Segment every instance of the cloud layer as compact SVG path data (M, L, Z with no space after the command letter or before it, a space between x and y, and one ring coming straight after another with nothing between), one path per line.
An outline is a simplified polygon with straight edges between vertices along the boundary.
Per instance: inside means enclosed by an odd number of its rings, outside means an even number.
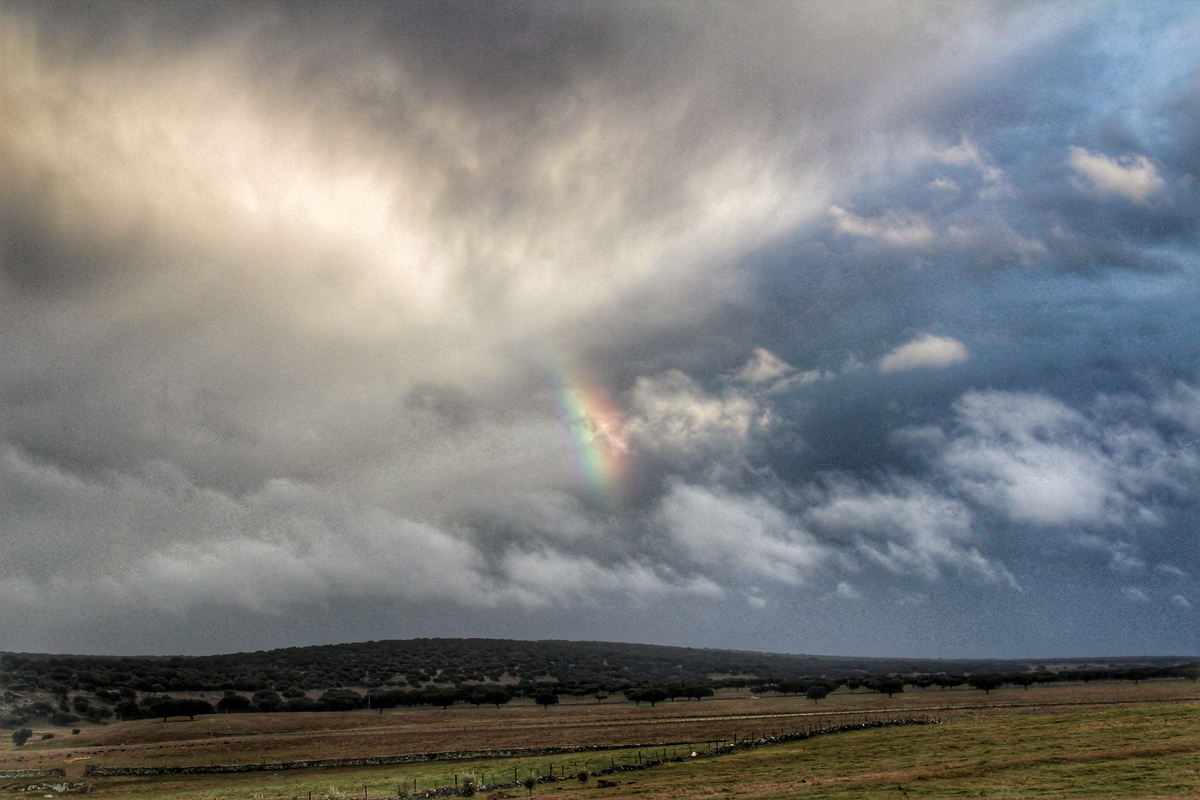
M955 5L678 5L277 4L78 7L0 4L0 597L0 650L192 653L353 638L448 634L621 639L792 651L945 656L1192 652L1196 648L1197 492L1200 487L1200 354L1193 329L1197 301L1197 59L1191 56L1200 16L1183 7Z

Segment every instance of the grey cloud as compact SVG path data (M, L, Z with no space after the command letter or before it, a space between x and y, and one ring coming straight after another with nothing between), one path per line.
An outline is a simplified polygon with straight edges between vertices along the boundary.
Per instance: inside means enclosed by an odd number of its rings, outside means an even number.
M990 582L1003 582L1019 589L1019 584L1003 565L986 559L972 543L977 538L972 512L962 502L942 496L913 481L901 481L889 488L868 487L836 477L831 479L823 500L807 512L806 518L814 525L849 539L860 555L894 572L919 574L930 580L938 580L947 568Z
M709 645L869 648L1023 646L1019 632L979 633L970 617L997 618L1057 591L1044 563L1074 582L1078 618L1115 620L1070 629L1082 648L1088 628L1162 651L1194 594L1196 500L1196 147L1194 13L1130 5L1032 5L454 4L68 5L8 2L0 10L0 396L5 414L0 466L3 591L25 641L50 650L87 626L50 608L55 597L104 614L137 607L167 642L185 641L161 621L236 616L244 630L298 608L313 614L307 637L335 637L344 618L375 638L463 619L461 631L667 639L683 629ZM1112 601L1126 585L1179 616L1143 637ZM584 463L601 440L622 451L626 490L603 499ZM556 364L580 365L613 407L563 412L571 376L548 375ZM900 596L919 597L911 623L882 623ZM195 634L196 649L219 648L217 634ZM952 645L927 632L962 630Z

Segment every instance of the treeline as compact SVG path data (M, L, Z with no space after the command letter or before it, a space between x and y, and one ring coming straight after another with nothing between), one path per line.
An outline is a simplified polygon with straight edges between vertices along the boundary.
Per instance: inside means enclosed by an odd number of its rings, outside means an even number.
M821 699L841 685L852 691L864 689L892 695L904 692L907 687L926 689L933 687L948 689L967 687L989 692L1009 684L1027 689L1032 685L1062 682L1127 681L1136 684L1144 680L1161 679L1186 679L1194 682L1200 679L1200 661L1164 667L1150 665L1123 669L1103 669L1056 671L1025 671L1012 673L928 674L892 675L834 679L800 679L746 684L748 689L758 694L776 693L786 695L805 695L812 699Z
M987 692L1009 685L1025 687L1056 682L1130 681L1135 683L1155 679L1200 679L1200 662L1166 667L1146 666L1113 670L1029 671L1006 673L880 675L848 677L822 676L756 681L739 678L685 682L621 684L608 683L574 684L525 683L509 686L490 684L430 687L404 690L376 688L364 691L341 687L327 689L315 698L298 686L260 690L248 694L226 689L214 703L204 698L180 698L152 693L141 695L131 688L98 689L91 695L60 696L57 705L43 700L22 700L12 689L4 693L11 710L0 717L0 727L16 727L37 719L63 726L85 719L101 723L113 717L124 720L218 713L328 712L370 710L382 711L402 707L502 706L515 699L526 699L545 706L558 704L562 695L601 702L612 701L655 704L666 701L689 701L712 697L719 688L740 687L755 693L803 697L818 702L841 688L851 691L874 691L893 696L911 688L947 690L965 686Z
M536 684L523 684L511 687L492 685L467 686L456 688L434 687L418 690L373 690L362 692L344 688L328 689L313 699L295 688L282 691L260 690L249 696L227 690L208 710L195 713L281 713L374 710L380 712L394 708L419 706L445 708L461 705L501 707L516 699L527 699L544 706L557 705L562 696L592 699L599 703L613 699L653 705L666 700L698 700L715 695L709 685L693 684L646 685L617 687L596 685L575 687L571 692ZM170 696L147 695L139 700L123 699L114 710L119 719L128 719L179 716L183 713L164 713L165 703L173 702Z

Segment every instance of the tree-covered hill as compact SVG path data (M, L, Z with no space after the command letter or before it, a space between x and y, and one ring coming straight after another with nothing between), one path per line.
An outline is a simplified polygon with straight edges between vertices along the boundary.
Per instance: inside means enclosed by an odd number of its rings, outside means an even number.
M1169 666L1188 659L1167 657L1030 660L990 660L888 659L778 654L623 643L484 639L412 639L312 646L208 656L144 657L71 656L9 653L0 656L0 686L8 690L62 693L125 687L139 692L278 691L288 687L310 691L340 687L413 689L433 684L458 686L493 683L513 684L554 682L566 691L593 684L619 688L638 684L755 682L822 676L831 678L889 674L1012 673L1043 667L1117 669L1142 665Z

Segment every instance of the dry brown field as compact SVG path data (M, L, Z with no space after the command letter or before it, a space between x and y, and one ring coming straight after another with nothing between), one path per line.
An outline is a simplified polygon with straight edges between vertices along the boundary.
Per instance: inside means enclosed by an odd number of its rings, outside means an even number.
M1012 721L1026 715L1039 718L1110 711L1176 707L1197 702L1200 687L1186 681L1150 681L1139 684L1105 683L1036 686L1026 689L1009 687L986 694L972 688L915 690L890 698L876 693L839 691L817 704L798 697L758 696L728 691L700 702L670 701L653 707L620 702L570 701L547 709L523 702L497 708L404 709L374 712L214 715L188 719L146 720L85 727L77 736L64 729L38 728L34 739L17 749L6 736L0 748L0 770L64 766L70 782L81 782L84 766L166 766L265 762L519 747L672 744L690 749L715 740L743 739L871 719L930 718L966 724L987 724L989 719ZM419 776L433 786L439 774L450 780L461 765L443 763L418 766L295 771L286 775L202 776L205 787L244 788L231 794L179 794L178 786L196 786L200 776L91 780L92 795L114 797L154 797L156 785L162 796L254 797L251 787L284 781L290 786L358 775L382 780L377 797L402 774ZM535 769L520 759L488 764L492 770ZM588 760L559 758L559 771ZM280 792L261 797L307 797L304 792L288 795L279 783ZM632 757L628 754L602 754L599 761ZM50 740L36 738L45 731L56 735ZM355 797L371 791L367 785Z

